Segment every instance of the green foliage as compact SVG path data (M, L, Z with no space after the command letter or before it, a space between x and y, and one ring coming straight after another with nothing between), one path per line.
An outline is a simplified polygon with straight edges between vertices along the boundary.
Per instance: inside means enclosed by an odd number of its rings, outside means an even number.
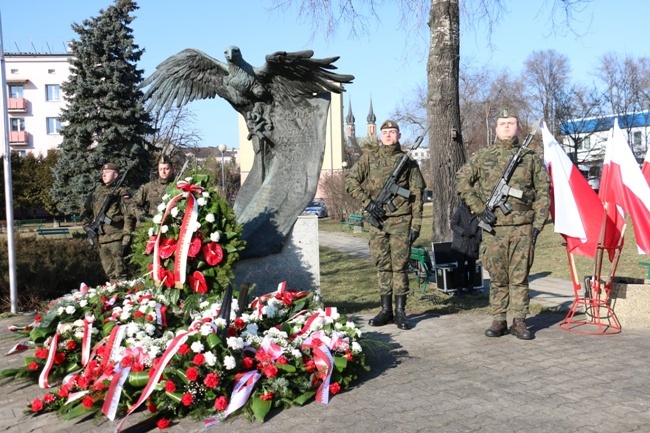
M52 299L79 287L82 281L92 286L106 281L96 249L90 249L85 239L80 238L66 239L43 239L17 234L15 238L15 251L17 286L19 298L19 308L24 309L32 309L47 299ZM8 250L6 240L1 240L0 245L0 309L7 310L9 295Z
M71 76L61 87L69 103L61 114L63 141L61 145L61 154L55 170L55 179L51 194L57 202L59 210L69 214L78 212L85 198L98 180L98 169L110 160L123 170L134 160L136 165L126 180L127 184L138 185L147 181L151 166L151 160L146 150L145 136L151 133L150 118L142 103L142 93L138 86L143 81L143 71L135 66L143 52L134 42L130 25L134 18L130 14L138 8L132 0L115 0L115 5L101 11L99 16L85 20L82 25L73 24L72 28L80 37L70 43L74 56L71 61Z

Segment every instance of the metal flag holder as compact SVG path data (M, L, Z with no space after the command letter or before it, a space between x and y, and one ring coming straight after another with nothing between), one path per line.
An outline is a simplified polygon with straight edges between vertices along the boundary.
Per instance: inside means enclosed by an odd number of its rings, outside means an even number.
M625 227L623 225L618 243L614 246L603 246L603 235L594 258L594 269L592 275L584 277L582 283L579 279L576 266L574 254L570 252L567 244L567 252L574 292L574 300L568 313L560 324L561 328L568 331L586 334L603 335L617 334L621 332L621 326L611 305L611 293L615 275L623 245ZM610 256L611 263L608 274L603 278L603 257L605 253L609 254L613 251L613 257Z

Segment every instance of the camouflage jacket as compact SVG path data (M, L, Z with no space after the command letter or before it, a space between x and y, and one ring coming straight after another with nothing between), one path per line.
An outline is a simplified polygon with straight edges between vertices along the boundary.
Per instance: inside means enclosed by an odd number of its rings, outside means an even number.
M377 196L399 160L405 153L401 150L399 145L393 146L383 146L370 150L364 153L356 164L346 173L345 182L346 191L354 198L362 203L364 208ZM393 200L396 209L393 213L385 207L387 217L402 217L406 215L412 216L411 229L420 231L422 224L423 200L423 192L426 186L417 162L409 158L405 168L397 181L400 186L410 191L409 199L398 195Z
M157 207L162 202L162 198L171 182L168 180L163 180L159 178L141 186L134 196L131 201L133 214L138 219L143 215L150 218L158 212Z
M116 191L116 198L106 212L106 216L110 219L110 223L104 223L102 227L105 234L99 237L99 244L115 241L122 240L124 236L129 236L133 230L134 226L134 219L130 213L129 208L129 202L130 194L125 188L121 187ZM81 216L83 225L89 225L99 213L106 199L113 191L114 187L110 185L105 185L101 184L87 198L84 205L84 210Z
M508 185L523 191L523 197L519 199L509 196L505 202L512 205L513 210L505 216L499 207L494 211L497 218L496 226L507 226L529 224L533 224L535 228L542 229L548 217L550 206L549 186L550 182L547 171L540 157L528 148L524 153L522 159L516 167ZM481 214L485 209L485 205L509 161L511 156L515 154L519 147L518 140L497 140L496 144L479 150L457 173L456 184L456 191L474 213Z

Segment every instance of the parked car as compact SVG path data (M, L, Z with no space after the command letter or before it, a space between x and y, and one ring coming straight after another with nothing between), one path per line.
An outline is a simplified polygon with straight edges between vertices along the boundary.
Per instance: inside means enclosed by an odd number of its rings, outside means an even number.
M328 216L327 208L324 202L320 201L312 201L305 209L304 213L310 213L320 218Z

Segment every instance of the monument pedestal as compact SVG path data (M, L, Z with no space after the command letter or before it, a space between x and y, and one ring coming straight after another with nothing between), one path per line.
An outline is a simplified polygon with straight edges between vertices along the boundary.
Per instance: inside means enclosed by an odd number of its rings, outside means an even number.
M318 217L311 215L304 215L298 217L296 222L292 228L281 252L277 254L272 254L264 257L248 259L237 262L234 270L235 276L234 280L235 288L244 283L256 286L249 296L257 296L275 291L281 282L287 281L287 289L291 289L303 291L320 291L320 274L318 228Z

